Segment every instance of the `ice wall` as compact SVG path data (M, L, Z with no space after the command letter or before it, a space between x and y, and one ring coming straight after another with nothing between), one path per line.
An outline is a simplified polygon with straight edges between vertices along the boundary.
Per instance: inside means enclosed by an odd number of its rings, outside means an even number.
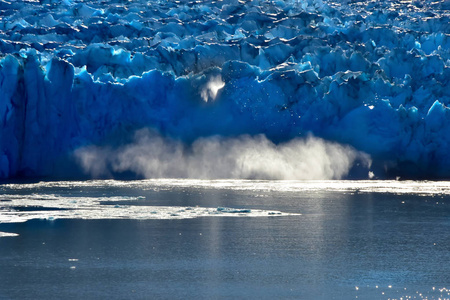
M117 149L134 143L134 133L143 128L155 129L161 136L179 141L187 153L199 138L215 136L238 139L242 135L256 136L262 134L276 144L312 134L319 138L352 146L354 151L368 153L372 159L371 171L378 177L393 176L440 178L450 176L449 132L450 78L450 6L447 1L424 2L416 1L135 1L28 0L8 1L0 0L0 43L0 177L31 176L35 177L77 175L80 161L74 153L89 146Z

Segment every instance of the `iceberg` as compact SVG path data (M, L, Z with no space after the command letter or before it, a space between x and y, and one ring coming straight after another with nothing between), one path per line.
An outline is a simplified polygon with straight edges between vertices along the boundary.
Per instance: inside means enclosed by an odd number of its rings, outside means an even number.
M172 1L17 0L11 1L1 0L0 7L3 16L0 22L0 178L57 178L116 177L199 176L197 171L184 176L186 168L196 168L192 158L199 144L212 169L227 151L264 145L247 141L267 139L262 155L277 153L283 157L283 164L297 166L299 155L284 154L304 151L314 140L324 145L317 154L326 158L308 168L321 170L339 165L339 171L325 172L317 179L366 178L450 178L450 132L450 19L448 1L438 0L431 3L396 1L345 1L325 0L245 1L231 0L204 2L186 0ZM150 151L157 151L156 160L170 161L172 157L188 157L182 175L175 172L150 172L152 157ZM256 172L238 173L235 169L212 177L232 177L283 179L287 176ZM140 152L146 167L143 172L136 160L129 164L123 158L127 150L146 146L154 147ZM154 142L142 144L137 137L143 130L154 132ZM301 150L285 146L304 140ZM304 155L303 161L319 161L314 155ZM288 179L305 179L305 175L288 175Z

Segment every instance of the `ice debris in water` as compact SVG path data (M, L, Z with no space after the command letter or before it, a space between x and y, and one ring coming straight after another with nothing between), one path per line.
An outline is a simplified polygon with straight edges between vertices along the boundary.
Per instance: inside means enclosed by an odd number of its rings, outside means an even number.
M0 223L12 223L23 222L34 219L38 219L52 221L59 219L137 219L141 220L148 219L188 219L202 217L208 217L229 216L238 217L242 216L251 217L264 217L276 215L283 216L291 216L300 215L297 213L287 213L276 211L270 211L257 209L229 208L221 207L217 208L203 207L158 206L144 205L133 205L133 202L140 197L67 197L58 195L38 194L19 195L15 194L3 194L2 198L8 200L1 203ZM5 236L14 236L14 234L0 232L0 237ZM121 205L113 204L120 201Z
M218 207L217 210L218 212L231 213L251 213L251 210L249 209L240 209L225 207Z
M276 1L197 1L47 0L35 1L21 0L9 1L1 0L2 17L0 24L0 177L29 176L80 176L72 152L80 147L94 144L112 147L128 142L132 133L141 128L151 128L189 145L198 138L215 135L230 136L263 134L276 143L311 133L319 137L350 145L369 154L373 160L371 172L377 176L450 176L449 132L450 128L450 26L449 1L403 1L399 0L339 1L334 0Z
M0 238L3 237L15 237L19 236L19 234L7 232L1 232L0 230Z

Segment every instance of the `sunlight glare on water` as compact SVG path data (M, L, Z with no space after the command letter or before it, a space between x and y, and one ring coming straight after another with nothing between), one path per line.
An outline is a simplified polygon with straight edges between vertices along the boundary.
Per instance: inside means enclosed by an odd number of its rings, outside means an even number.
M383 181L292 181L159 179L136 181L99 180L87 181L70 181L6 184L0 186L0 291L9 299L20 299L19 291L26 292L34 298L45 298L55 291L51 287L62 282L69 288L61 288L55 298L83 297L80 286L88 277L91 283L87 292L100 298L105 297L96 287L104 286L109 292L113 289L118 298L140 297L181 298L186 295L202 298L251 298L256 296L262 299L450 299L448 285L450 278L445 261L450 261L450 237L446 234L450 229L450 186L449 182ZM172 283L175 289L167 288L168 281ZM117 277L125 281L117 285Z

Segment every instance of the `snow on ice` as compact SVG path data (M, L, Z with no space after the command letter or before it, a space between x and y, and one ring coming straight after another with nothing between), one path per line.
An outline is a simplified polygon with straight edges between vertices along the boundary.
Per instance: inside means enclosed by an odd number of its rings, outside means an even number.
M0 0L0 177L79 177L84 171L89 176L190 176L184 169L199 167L198 153L209 157L211 169L223 157L228 161L227 151L257 146L269 161L275 152L282 164L318 161L299 172L306 175L310 169L327 169L318 179L374 176L380 178L395 176L409 177L441 178L450 176L450 88L450 6L448 1L343 1L309 0L299 1L230 0L218 1L20 0L12 1ZM206 173L206 177L231 177L303 179L305 175L268 174L256 169L248 173L236 172L236 167L228 172ZM186 158L181 174L151 172L153 161L170 161L172 156ZM154 132L145 138L153 150L161 144L156 156L145 150L139 152L139 160L129 161L128 149L142 149L142 139L135 141L143 129ZM308 139L321 144L324 151L307 151ZM237 166L241 160L235 159L229 164ZM292 154L304 151L304 156Z

